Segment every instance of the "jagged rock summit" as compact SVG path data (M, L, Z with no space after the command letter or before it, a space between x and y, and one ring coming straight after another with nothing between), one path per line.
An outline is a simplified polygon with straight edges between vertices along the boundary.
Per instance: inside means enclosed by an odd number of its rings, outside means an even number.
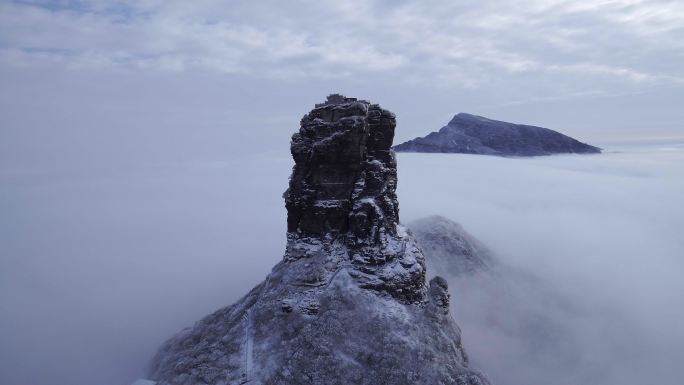
M292 136L291 150L295 163L288 190L284 193L288 215L287 247L283 260L276 265L268 277L234 305L218 310L166 342L153 360L150 377L160 384L437 384L480 385L489 383L483 375L469 368L467 356L461 344L460 330L449 313L449 298L446 281L438 276L425 285L425 258L413 238L398 222L398 203L396 197L396 162L391 148L396 120L392 113L366 101L332 95L302 118L300 131Z
M416 138L395 146L394 150L398 152L457 153L508 156L533 156L572 153L585 154L600 153L602 149L587 144L548 128L504 122L464 113L459 113L444 127L421 138Z

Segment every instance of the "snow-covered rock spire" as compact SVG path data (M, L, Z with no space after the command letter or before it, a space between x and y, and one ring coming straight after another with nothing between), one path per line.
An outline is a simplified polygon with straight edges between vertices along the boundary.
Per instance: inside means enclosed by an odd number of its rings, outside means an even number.
M293 136L291 147L295 165L285 197L288 214L288 241L284 259L275 266L266 279L233 305L216 311L164 343L153 362L149 376L161 385L203 384L322 385L334 384L379 385L447 384L454 385L487 385L488 381L482 374L469 368L467 356L461 344L460 331L449 313L449 298L446 280L436 277L426 286L424 257L415 240L398 222L398 205L396 197L396 164L391 147L395 125L394 115L374 104L338 95L332 95L303 118L299 132Z

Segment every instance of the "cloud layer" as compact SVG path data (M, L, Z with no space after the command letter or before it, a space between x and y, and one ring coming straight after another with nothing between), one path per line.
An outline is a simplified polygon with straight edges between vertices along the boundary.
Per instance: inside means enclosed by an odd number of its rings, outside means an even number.
M528 159L505 159L485 156L410 154L399 154L399 195L404 221L432 214L445 215L461 222L467 230L494 249L502 264L512 267L514 271L501 270L493 274L450 280L454 313L463 330L466 347L472 359L490 373L496 383L519 384L575 384L589 381L606 385L613 384L675 383L678 377L678 362L684 358L684 303L680 294L684 288L678 276L684 265L684 244L678 230L683 224L684 212L676 202L684 189L682 174L683 146L673 145L622 147L607 146L607 153L596 156L557 156Z
M281 129L261 105L279 103L278 119L287 114L296 126L297 117L325 95L336 91L382 103L401 117L398 141L421 136L444 125L457 112L467 112L502 120L545 126L585 139L626 136L684 136L684 123L678 101L684 99L684 30L681 25L684 6L680 1L657 0L585 1L555 0L479 1L475 2L419 1L257 1L54 1L0 1L0 76L5 86L0 91L1 123L10 137L38 124L31 111L47 111L45 120L57 130L69 130L85 123L65 122L63 106L54 118L55 105L74 100L80 109L68 115L74 121L105 109L109 119L97 123L101 130L115 131L130 123L132 116L148 118L163 101L168 104L165 112L214 115L228 109L240 112L239 121L270 118L262 127L271 133ZM194 94L191 105L178 105L168 99L182 99ZM240 131L239 122L225 122L225 130Z
M677 1L659 0L585 1L549 0L484 1L472 3L433 1L363 1L327 2L301 0L284 3L277 1L241 1L227 2L207 0L194 2L172 1L29 1L2 3L0 13L2 61L7 65L59 65L75 68L107 67L164 71L197 70L284 78L307 77L371 76L378 73L414 82L474 86L505 76L543 73L553 76L599 77L618 82L682 81L681 59L684 37L681 20L684 15L684 5Z
M285 214L281 195L291 169L291 160L285 152L280 156L261 156L217 162L139 164L109 168L93 167L85 162L79 167L53 168L35 172L1 168L0 177L0 304L3 316L0 320L0 376L3 384L126 384L144 373L144 365L164 339L208 313L234 302L262 279L284 254ZM399 154L399 198L403 222L433 214L442 214L457 221L493 249L504 264L539 277L574 306L569 318L553 304L545 308L540 285L516 288L521 299L531 290L529 303L519 308L508 308L513 320L526 319L528 310L560 320L564 333L549 335L567 348L557 360L520 350L520 341L496 328L488 332L478 320L487 308L478 301L496 299L500 292L488 297L473 287L496 287L496 283L470 282L455 288L452 303L472 359L497 378L507 375L512 384L549 377L545 384L572 384L574 378L596 375L602 384L676 383L684 353L684 317L680 273L684 267L683 219L684 159L681 146L630 147L596 156L556 156L531 159L510 159L469 155ZM579 352L582 361L565 360Z

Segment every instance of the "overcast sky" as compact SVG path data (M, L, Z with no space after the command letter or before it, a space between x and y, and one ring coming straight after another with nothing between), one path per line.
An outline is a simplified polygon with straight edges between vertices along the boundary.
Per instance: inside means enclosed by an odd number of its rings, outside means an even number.
M0 160L7 164L51 163L56 159L95 157L108 160L169 158L168 151L181 159L216 159L230 153L256 150L287 152L289 135L296 130L300 117L330 92L340 92L379 103L398 114L397 142L439 129L457 112L468 112L502 120L546 126L591 142L646 138L684 138L684 1L630 0L381 1L363 0L327 1L270 0L258 1L187 1L165 0L125 1L0 1L0 153Z

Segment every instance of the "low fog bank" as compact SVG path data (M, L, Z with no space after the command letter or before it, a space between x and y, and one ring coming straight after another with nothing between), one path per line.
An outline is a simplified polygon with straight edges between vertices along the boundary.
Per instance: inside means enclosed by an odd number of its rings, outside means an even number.
M285 212L282 196L293 163L286 152L249 159L100 167L91 166L37 169L0 168L0 342L0 382L5 385L80 384L126 385L143 373L145 365L163 340L213 310L231 304L266 276L285 250ZM399 198L403 222L437 213L459 222L494 251L503 263L529 276L542 277L549 294L566 302L538 309L538 301L510 311L573 315L563 327L569 334L548 334L582 352L582 367L596 366L597 384L673 383L678 365L684 358L684 308L681 296L684 286L679 277L684 267L684 206L684 146L672 145L613 149L597 156L557 156L528 159L511 159L467 155L399 154ZM454 284L453 306L472 359L496 380L506 371L515 371L515 378L558 378L557 384L571 383L554 374L552 365L525 365L536 358L520 352L519 341L474 324L483 303L497 297L478 290L483 281L466 285ZM539 285L514 289L538 297ZM569 373L577 362L568 359L567 367L556 373Z
M593 156L574 155L516 159L463 155L399 154L399 194L404 222L430 214L439 214L459 222L494 251L501 262L494 272L465 278L450 277L453 312L463 330L464 343L474 363L489 373L496 384L574 384L587 382L603 384L678 383L679 365L684 359L684 284L680 278L684 265L684 207L680 204L684 191L684 146L679 145L608 148L605 154Z
M162 342L176 332L217 309L232 303L263 279L282 256L285 243L285 210L281 196L291 169L291 159L285 154L281 157L258 157L249 161L240 160L206 163L141 164L135 167L107 167L85 164L78 167L25 170L4 169L0 170L0 337L0 382L4 385L127 385L143 374L146 365Z

